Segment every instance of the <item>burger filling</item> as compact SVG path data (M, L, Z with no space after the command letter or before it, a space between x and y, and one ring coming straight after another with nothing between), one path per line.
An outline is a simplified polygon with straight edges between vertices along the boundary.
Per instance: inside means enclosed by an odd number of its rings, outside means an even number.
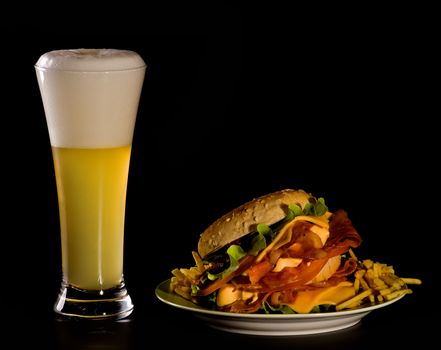
M353 296L354 290L352 283L347 277L355 271L357 262L345 254L351 249L360 246L361 239L344 211L329 212L323 199L319 199L313 203L309 203L302 209L299 205L293 204L289 206L288 214L282 221L270 226L263 224L257 225L256 232L243 237L220 250L211 254L202 260L197 253L192 252L197 265L190 269L174 269L170 289L186 298L205 306L224 311L248 313L256 312L269 313L307 313L329 308Z

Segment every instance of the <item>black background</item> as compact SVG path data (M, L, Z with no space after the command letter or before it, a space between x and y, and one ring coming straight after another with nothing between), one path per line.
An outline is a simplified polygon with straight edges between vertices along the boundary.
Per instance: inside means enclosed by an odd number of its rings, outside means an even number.
M146 3L145 9L139 9L128 3L115 8L107 6L98 15L79 2L75 8L57 8L52 15L43 8L29 9L32 20L12 10L3 12L9 21L2 22L2 129L3 227L3 265L2 311L11 328L2 329L18 344L28 343L65 348L145 348L156 338L162 343L204 346L213 340L219 346L242 343L264 348L298 345L312 348L328 344L349 347L373 346L381 330L389 329L392 337L380 339L385 345L415 343L433 333L427 319L434 315L438 224L438 130L434 125L440 109L435 107L435 94L439 73L435 69L434 23L429 8L293 9L267 5L239 6L221 2L208 6ZM170 277L170 269L192 265L191 250L195 250L199 234L217 217L252 198L284 188L300 188L326 199L330 209L345 208L364 241L357 254L394 265L398 275L423 278L424 285L414 288L415 293L389 308L374 312L350 332L324 336L257 340L253 337L230 335L208 329L201 321L159 302L154 295L155 285ZM49 50L82 47L113 47L138 51L148 64L134 137L127 200L124 277L137 310L127 322L85 325L55 321L51 308L58 292L61 271L57 200L48 132L33 65L41 54ZM171 329L176 336L164 337Z

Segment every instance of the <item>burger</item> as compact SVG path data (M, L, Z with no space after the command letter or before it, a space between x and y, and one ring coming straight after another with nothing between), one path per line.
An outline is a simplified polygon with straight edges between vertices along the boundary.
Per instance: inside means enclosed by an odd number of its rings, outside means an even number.
M170 286L172 292L205 307L222 311L244 313L299 313L322 312L353 297L355 293L353 275L357 267L357 261L351 249L359 246L362 240L344 210L329 211L323 198L317 198L302 190L285 189L256 198L227 213L211 224L200 236L196 251L192 253L196 265L190 268L178 268L173 270Z

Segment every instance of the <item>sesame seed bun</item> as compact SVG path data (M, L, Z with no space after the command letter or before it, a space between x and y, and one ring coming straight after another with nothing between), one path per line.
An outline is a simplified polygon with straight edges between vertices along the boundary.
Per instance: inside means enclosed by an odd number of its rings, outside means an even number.
M269 226L283 219L288 214L288 205L293 204L297 204L303 208L314 197L302 190L285 189L256 198L234 209L221 217L209 226L201 235L198 244L198 249L199 255L203 258L230 243L252 232L255 232L258 224L265 224Z

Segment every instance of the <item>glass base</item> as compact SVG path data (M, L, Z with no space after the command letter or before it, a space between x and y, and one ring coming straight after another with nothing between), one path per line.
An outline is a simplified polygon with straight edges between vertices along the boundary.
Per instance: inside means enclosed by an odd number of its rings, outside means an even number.
M110 289L99 291L97 290L91 291L79 289L63 283L61 289L54 307L54 311L59 314L67 317L89 319L121 319L130 315L133 310L133 304L127 291L124 283L116 287Z

